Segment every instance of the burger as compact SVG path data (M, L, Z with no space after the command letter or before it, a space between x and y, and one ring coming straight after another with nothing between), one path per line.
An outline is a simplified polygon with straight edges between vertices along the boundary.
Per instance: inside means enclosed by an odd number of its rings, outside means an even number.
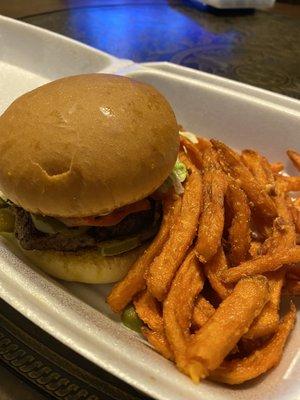
M60 279L90 283L109 283L121 279L155 236L159 228L162 216L161 198L171 185L179 186L177 170L183 171L184 167L177 162L179 143L179 130L173 110L165 98L153 87L126 77L104 74L87 74L63 78L44 85L21 96L10 105L0 118L0 186L1 196L0 231L11 231L20 248L32 262L49 274Z

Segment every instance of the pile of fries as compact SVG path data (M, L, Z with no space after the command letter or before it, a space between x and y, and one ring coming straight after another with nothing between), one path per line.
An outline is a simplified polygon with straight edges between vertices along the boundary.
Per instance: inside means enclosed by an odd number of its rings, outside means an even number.
M205 378L229 384L239 384L257 377L274 367L280 361L285 343L295 323L296 309L292 302L286 315L282 319L279 312L282 294L300 295L300 248L297 244L297 236L300 232L300 201L290 193L300 191L300 176L288 177L282 173L284 167L282 163L270 164L268 160L254 150L244 150L239 154L219 141L198 138L198 142L194 143L182 136L181 143L180 160L187 166L189 173L182 196L170 195L163 200L163 218L159 233L145 252L132 267L126 277L114 287L108 298L108 303L115 312L121 312L131 302L143 323L142 333L156 350L166 358L172 360L180 371L191 377L195 383ZM296 167L300 172L300 154L294 151L287 152Z

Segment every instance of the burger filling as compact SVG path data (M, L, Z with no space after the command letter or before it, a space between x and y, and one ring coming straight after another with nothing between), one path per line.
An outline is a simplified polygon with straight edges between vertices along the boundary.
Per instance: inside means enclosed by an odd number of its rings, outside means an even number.
M95 217L91 217L85 222L91 222L91 225L83 225L83 221L80 221L80 225L68 226L57 219L49 217L39 217L31 214L23 209L18 207L14 207L15 219L15 235L22 247L28 250L51 250L73 252L86 249L99 249L105 255L112 255L119 254L139 246L141 243L155 235L159 227L161 215L161 207L160 203L149 200L149 209L128 214L117 223L113 225L101 225L99 221ZM99 222L100 226L96 226L97 222ZM101 221L101 217L97 218Z
M111 256L123 253L135 248L156 235L160 225L162 213L161 199L172 189L179 195L183 190L182 182L186 179L187 171L185 165L177 161L171 174L159 189L150 197L120 208L106 215L72 218L56 218L33 214L5 200L0 200L0 231L9 232L13 230L21 246L27 250L51 250L69 252L75 252L88 249L98 249L103 256Z

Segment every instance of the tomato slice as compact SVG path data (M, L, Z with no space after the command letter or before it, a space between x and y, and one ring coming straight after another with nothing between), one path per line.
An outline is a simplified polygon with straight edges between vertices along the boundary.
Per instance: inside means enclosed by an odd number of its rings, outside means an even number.
M129 214L147 210L151 208L150 200L144 199L134 203L120 208L115 210L111 213L107 215L101 216L93 216L77 218L59 218L65 225L72 227L77 226L95 226L99 227L112 226L117 224L123 220Z

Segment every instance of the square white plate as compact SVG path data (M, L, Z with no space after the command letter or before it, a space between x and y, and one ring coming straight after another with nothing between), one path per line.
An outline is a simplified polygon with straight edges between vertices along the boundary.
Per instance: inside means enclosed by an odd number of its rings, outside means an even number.
M217 137L238 148L254 147L260 150L273 160L283 160L287 147L299 148L300 102L292 99L228 80L166 63L138 65L108 55L61 36L0 16L0 89L1 93L0 114L11 101L25 91L60 76L88 72L118 72L152 84L165 94L174 107L178 120L187 129L208 137ZM272 400L300 400L300 327L298 323L289 341L280 365L264 377L252 383L235 388L204 382L197 386L176 370L172 364L154 352L138 335L122 326L118 317L111 312L105 302L105 298L110 289L110 285L88 285L56 281L46 276L30 264L4 240L0 240L0 296L33 322L71 348L103 368L153 397L162 400L223 400L227 399L246 400L257 399Z

